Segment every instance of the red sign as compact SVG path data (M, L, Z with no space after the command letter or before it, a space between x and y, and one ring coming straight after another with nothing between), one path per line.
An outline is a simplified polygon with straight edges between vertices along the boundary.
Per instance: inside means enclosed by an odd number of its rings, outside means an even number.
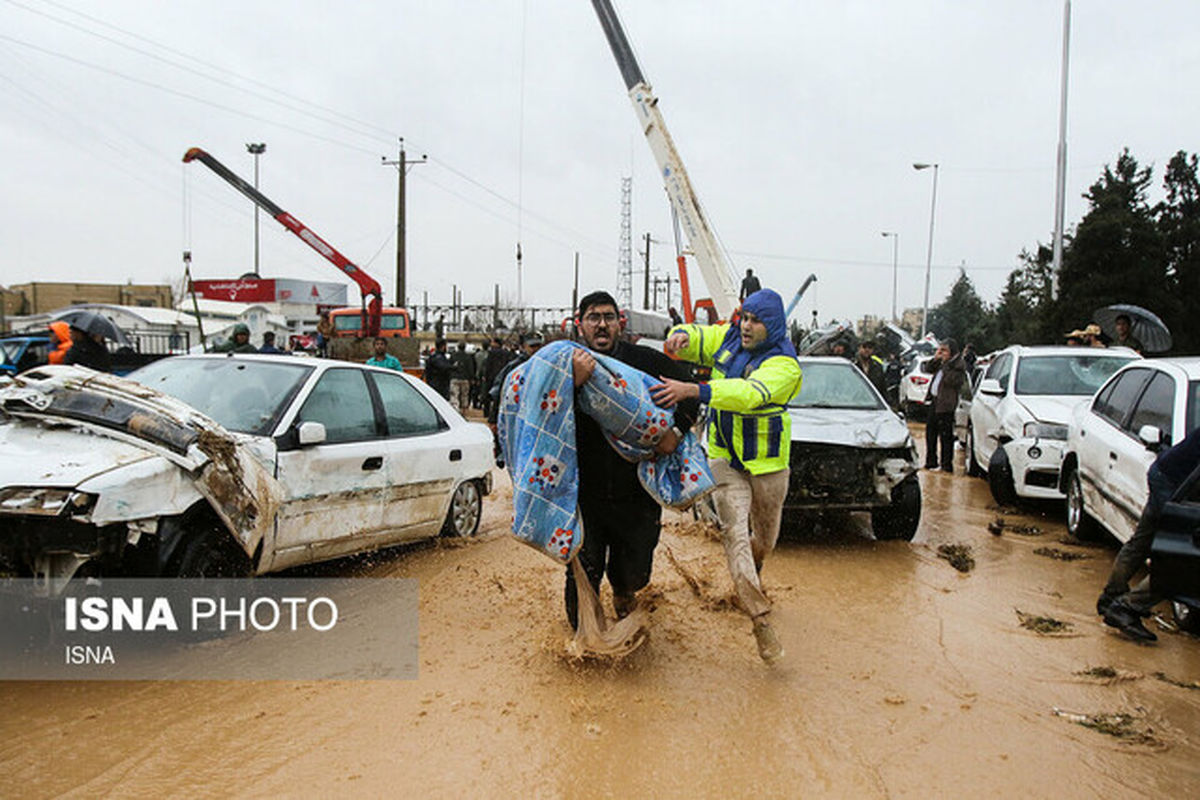
M197 295L206 299L248 303L265 302L275 302L276 296L275 279L235 279L233 280L194 280L193 285Z

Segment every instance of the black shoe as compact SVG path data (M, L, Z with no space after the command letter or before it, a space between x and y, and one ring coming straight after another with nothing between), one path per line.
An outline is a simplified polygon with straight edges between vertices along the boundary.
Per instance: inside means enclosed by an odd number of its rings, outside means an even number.
M1157 635L1145 628L1141 620L1141 614L1136 610L1118 601L1114 600L1104 613L1104 623L1118 629L1127 636L1136 641L1143 642L1152 642L1157 640Z
M636 596L632 594L614 594L613 599L614 611L619 619L625 618L637 608L638 602Z
M942 470L943 471L949 474L953 474L953 468L951 467L943 467Z
M938 464L934 463L935 464L925 464L924 469L929 470L935 470L939 469Z
M1096 603L1096 610L1098 615L1103 617L1116 599L1117 596L1106 593L1102 593Z

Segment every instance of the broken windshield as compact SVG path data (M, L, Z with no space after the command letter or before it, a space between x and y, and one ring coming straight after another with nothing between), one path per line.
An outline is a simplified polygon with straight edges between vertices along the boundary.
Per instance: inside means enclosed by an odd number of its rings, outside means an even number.
M223 356L208 358L170 358L159 360L129 374L129 378L158 391L176 398L216 421L228 430L257 435L269 435L288 404L313 368L298 362L294 364Z
M873 410L883 408L878 396L859 369L849 362L843 361L836 363L801 361L802 379L800 392L787 404L794 408L828 408Z

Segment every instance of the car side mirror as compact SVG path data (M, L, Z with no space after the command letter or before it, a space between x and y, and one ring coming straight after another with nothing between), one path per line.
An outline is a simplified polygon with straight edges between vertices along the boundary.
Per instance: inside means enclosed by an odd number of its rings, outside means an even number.
M1161 446L1162 442L1162 432L1158 427L1147 424L1141 427L1138 432L1138 437L1148 449L1154 450Z
M979 387L979 392L983 394L998 396L1003 396L1005 391L996 378L985 378L981 383Z
M325 442L327 437L326 428L322 423L311 421L307 421L300 424L298 431L298 443L301 447L306 446L320 444Z

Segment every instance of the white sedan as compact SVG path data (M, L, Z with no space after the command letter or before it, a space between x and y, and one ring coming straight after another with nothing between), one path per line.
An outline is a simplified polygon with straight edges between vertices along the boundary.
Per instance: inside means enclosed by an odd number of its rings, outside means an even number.
M47 366L26 372L0 390L0 574L40 577L60 588L75 574L197 577L259 574L439 534L473 535L480 519L482 496L489 492L493 440L486 426L467 422L423 382L399 372L332 360L256 355L199 355L160 359L123 379L77 367Z
M1200 425L1200 358L1168 358L1134 361L1115 374L1090 401L1074 410L1063 463L1061 486L1067 497L1068 530L1079 539L1091 538L1099 526L1120 541L1127 541L1135 530L1148 496L1146 474L1161 448L1176 443Z
M1009 505L1020 498L1061 499L1059 475L1072 409L1094 393L1118 368L1140 357L1132 350L1047 346L1012 346L996 353L983 376L971 402L967 432L967 473L977 476L986 475L996 502Z

